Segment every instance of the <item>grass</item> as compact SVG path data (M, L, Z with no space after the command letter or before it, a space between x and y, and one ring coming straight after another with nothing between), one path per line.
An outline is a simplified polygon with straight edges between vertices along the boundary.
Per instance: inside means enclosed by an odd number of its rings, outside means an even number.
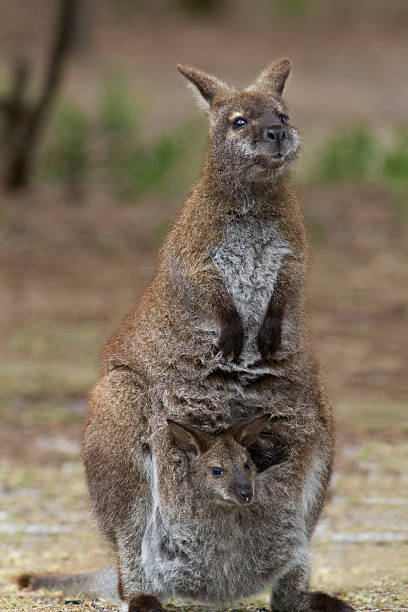
M194 172L196 155L191 157L192 129L190 121L185 122L147 145L142 128L146 109L141 99L134 96L127 86L124 77L114 73L107 79L102 90L98 124L103 145L101 170L114 196L123 201L134 201L146 193L163 190L172 191L171 184L178 186L181 182L177 180L178 168L181 162L183 166L185 179L191 180L191 168ZM177 192L181 194L181 189Z
M284 19L301 19L314 13L317 7L317 0L275 0L275 9L278 16Z
M408 129L406 125L401 125L396 127L388 143L384 143L370 126L363 124L356 124L333 134L324 142L308 170L304 179L319 185L331 185L344 182L384 185L393 193L395 205L395 213L399 220L408 218Z
M90 127L90 121L87 116L76 103L64 101L61 104L56 117L51 141L45 153L42 164L42 172L44 179L54 182L61 182L67 186L81 186L87 179L90 171L91 161L89 149Z
M345 181L360 181L370 178L376 163L377 153L377 149L374 135L371 129L363 125L356 125L345 131L333 134L324 144L319 154L315 163L316 182L323 184Z
M387 186L391 189L394 194L396 202L396 212L398 219L408 221L408 126L402 126L399 130L395 132L392 145L386 152L382 162L382 175Z
M51 129L50 137L44 148L40 161L40 173L45 180L63 185L70 194L81 194L91 182L99 181L110 190L114 197L123 201L137 201L142 195L159 190L181 156L187 127L183 125L149 143L142 129L143 121L146 110L142 97L135 95L129 88L123 75L111 72L105 79L100 90L97 111L91 116L76 103L65 101L61 102Z

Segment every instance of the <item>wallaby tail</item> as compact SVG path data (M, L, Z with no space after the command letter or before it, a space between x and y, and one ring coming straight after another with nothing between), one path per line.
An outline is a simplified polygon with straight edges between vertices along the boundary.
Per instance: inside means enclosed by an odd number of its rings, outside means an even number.
M60 590L67 595L77 595L81 594L90 597L100 597L115 602L120 602L120 598L118 592L118 581L117 570L113 565L96 571L67 575L48 574L39 575L31 573L24 573L16 577L15 581L20 589L26 588L36 590L43 588Z

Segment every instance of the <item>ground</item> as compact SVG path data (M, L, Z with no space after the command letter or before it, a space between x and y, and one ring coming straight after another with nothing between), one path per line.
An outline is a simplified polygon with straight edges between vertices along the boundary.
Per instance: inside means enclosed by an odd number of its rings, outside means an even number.
M33 191L16 197L2 194L0 224L0 324L1 342L0 408L0 610L111 610L104 602L69 604L58 593L19 593L10 581L22 570L75 571L103 566L108 556L92 525L80 457L80 441L87 394L97 376L99 347L109 336L152 274L162 237L182 201L183 193L173 189L143 196L136 204L117 203L99 184L90 186L80 203L73 203L61 188L47 186L36 181ZM317 347L338 421L338 452L332 493L313 541L313 587L345 598L359 610L408 610L408 424L407 407L408 224L397 205L394 195L376 181L354 184L346 181L327 186L303 180L296 186L305 211L312 240L312 262L308 301ZM196 64L239 83L254 75L271 56L290 55L296 66L289 94L303 133L303 157L308 159L326 133L364 116L382 135L406 118L407 90L401 75L406 68L406 32L403 19L333 23L271 25L273 44L266 24L253 28L253 15L245 14L245 25L229 27L228 20L192 22L178 16L166 21L151 15L140 20L113 20L103 9L97 16L92 45L85 61L75 63L67 78L66 89L91 108L97 91L97 76L112 57L137 77L137 88L147 92L155 104L145 120L153 138L170 119L176 122L193 112L189 96L172 69L177 60ZM6 58L12 37L23 32L21 47L39 55L46 25L46 0L36 0L23 15L11 2L7 19L0 19L0 52ZM267 593L248 602L234 603L233 609L267 607ZM37 12L40 17L38 29L29 27Z

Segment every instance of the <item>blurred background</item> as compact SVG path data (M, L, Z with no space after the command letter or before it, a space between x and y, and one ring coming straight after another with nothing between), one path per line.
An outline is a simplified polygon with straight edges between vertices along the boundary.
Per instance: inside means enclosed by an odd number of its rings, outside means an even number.
M11 576L24 569L73 570L104 564L105 550L91 529L79 450L87 394L98 374L98 351L152 275L160 245L202 163L207 125L175 67L177 62L191 64L239 86L249 83L269 61L287 55L294 65L285 95L304 145L293 178L307 218L313 256L309 303L316 342L338 418L339 451L333 493L314 542L313 586L347 596L361 610L408 610L408 414L408 299L408 5L406 0L35 0L1 0L0 5L0 509L0 609L69 609L58 596L19 596L8 584ZM246 605L263 605L265 598Z

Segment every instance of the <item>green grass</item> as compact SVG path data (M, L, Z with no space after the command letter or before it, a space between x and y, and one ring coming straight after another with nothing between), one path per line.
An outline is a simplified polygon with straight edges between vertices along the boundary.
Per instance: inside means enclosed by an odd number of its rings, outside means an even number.
M111 73L102 86L97 122L102 142L101 159L101 168L104 181L116 197L122 200L134 201L145 193L159 190L168 176L181 154L180 145L184 127L179 127L173 132L161 136L147 145L143 131L143 121L146 115L146 104L141 96L136 96L128 87L125 77L119 73Z
M143 127L143 121L146 115L146 104L142 97L131 91L123 74L114 72L107 76L101 86L95 114L91 116L73 102L62 101L50 129L50 135L40 159L40 174L50 182L59 182L74 191L82 190L92 181L101 182L118 200L137 201L140 196L148 192L160 190L166 180L183 154L183 145L188 126L183 125L151 142L147 142Z
M275 0L274 6L278 16L284 19L301 19L314 13L317 7L317 3L316 0Z
M396 205L396 211L397 217L402 219L407 220L408 216L408 126L401 126L400 129L396 130L391 145L387 150L382 161L382 175L387 186L391 189L394 194Z
M327 139L317 156L315 163L315 180L321 184L327 184L345 181L361 181L370 178L377 163L377 148L374 134L370 128L364 125L358 125L334 134Z
M70 185L82 185L88 177L90 171L91 159L89 150L90 138L90 121L85 112L75 102L63 101L58 110L54 124L51 140L42 161L42 173L45 179L54 182L60 182Z
M357 124L334 133L323 143L303 177L305 182L321 185L332 185L346 182L363 184L368 183L384 186L393 193L395 205L395 213L398 220L408 220L408 127L404 125L397 126L394 130L388 143L384 143L371 126L364 124ZM312 236L314 229L311 222Z

